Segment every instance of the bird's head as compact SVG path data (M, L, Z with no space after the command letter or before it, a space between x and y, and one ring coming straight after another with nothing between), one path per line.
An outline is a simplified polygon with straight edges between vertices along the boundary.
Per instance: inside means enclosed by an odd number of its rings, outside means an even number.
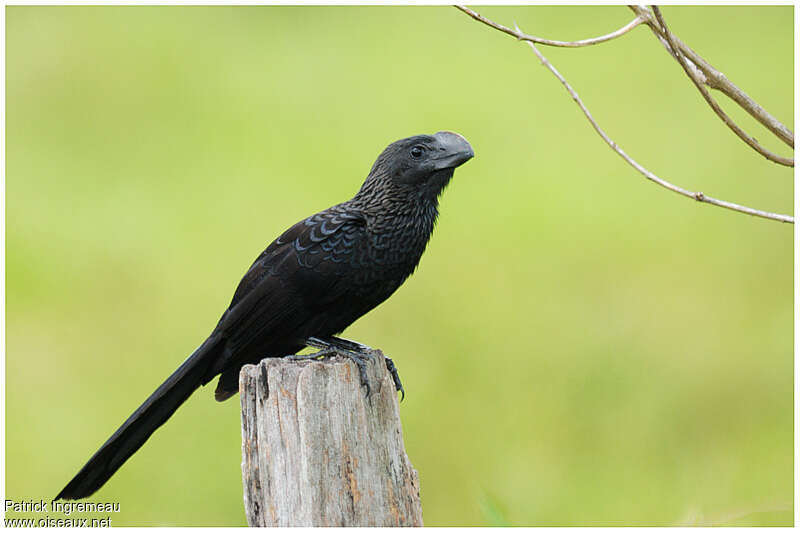
M457 133L443 131L432 135L419 135L399 140L389 145L379 156L373 166L365 186L373 179L384 181L389 180L392 185L404 189L412 189L429 198L435 200L452 178L454 169L474 157L473 149L466 139Z

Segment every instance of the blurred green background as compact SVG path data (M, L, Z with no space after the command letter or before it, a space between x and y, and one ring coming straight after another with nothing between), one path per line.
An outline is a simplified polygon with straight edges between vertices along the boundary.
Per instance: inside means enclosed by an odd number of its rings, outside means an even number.
M51 499L128 415L210 333L251 261L277 235L299 219L353 196L384 145L403 136L449 129L465 135L477 157L459 170L442 200L440 222L417 273L391 299L347 330L344 336L382 349L397 361L408 395L401 408L407 451L419 474L426 525L791 524L793 515L793 227L692 202L647 182L601 142L564 90L524 44L481 25L451 7L7 7L6 12L6 225L6 499ZM686 188L771 211L793 213L793 171L765 161L724 127L648 29L642 26L619 40L584 49L541 49L572 84L615 141L652 171ZM200 390L92 500L122 502L112 525L244 525L238 398L218 405L210 387ZM778 7L665 7L664 14L673 31L793 129L793 7ZM624 25L633 15L624 7L515 7L481 8L488 17L537 35L566 40L600 35ZM723 106L766 146L783 154L791 153L745 114L722 100Z

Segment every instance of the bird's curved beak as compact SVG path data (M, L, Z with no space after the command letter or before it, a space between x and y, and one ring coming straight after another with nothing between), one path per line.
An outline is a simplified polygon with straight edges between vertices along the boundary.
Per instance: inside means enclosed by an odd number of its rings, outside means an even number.
M436 170L440 170L458 167L473 157L474 157L474 152L471 146L463 136L453 132L442 131L433 135L437 142L437 155L433 157Z

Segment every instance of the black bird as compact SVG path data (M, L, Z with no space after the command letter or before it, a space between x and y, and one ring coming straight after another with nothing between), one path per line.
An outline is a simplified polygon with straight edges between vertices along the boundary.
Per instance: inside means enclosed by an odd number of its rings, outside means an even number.
M214 397L221 402L238 392L238 378L241 367L265 358L294 354L307 345L322 347L348 342L333 336L388 298L415 270L432 233L438 214L438 198L459 166L474 156L471 145L461 136L451 132L439 132L433 135L418 135L391 143L379 156L355 197L302 220L283 233L261 253L240 282L230 305L209 337L109 438L55 499L80 499L92 495L121 467L194 391L220 374ZM364 364L351 352L362 370ZM398 376L393 372L399 390Z

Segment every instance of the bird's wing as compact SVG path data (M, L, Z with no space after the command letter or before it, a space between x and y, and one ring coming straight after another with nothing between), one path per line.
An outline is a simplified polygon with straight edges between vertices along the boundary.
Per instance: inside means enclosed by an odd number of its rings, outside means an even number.
M246 350L250 345L262 343L264 338L275 333L291 338L320 308L341 297L346 285L340 282L343 277L352 272L359 259L359 251L366 236L366 221L361 215L332 208L295 224L274 241L255 261L238 286L231 304L217 328L227 340L227 351L233 355Z

